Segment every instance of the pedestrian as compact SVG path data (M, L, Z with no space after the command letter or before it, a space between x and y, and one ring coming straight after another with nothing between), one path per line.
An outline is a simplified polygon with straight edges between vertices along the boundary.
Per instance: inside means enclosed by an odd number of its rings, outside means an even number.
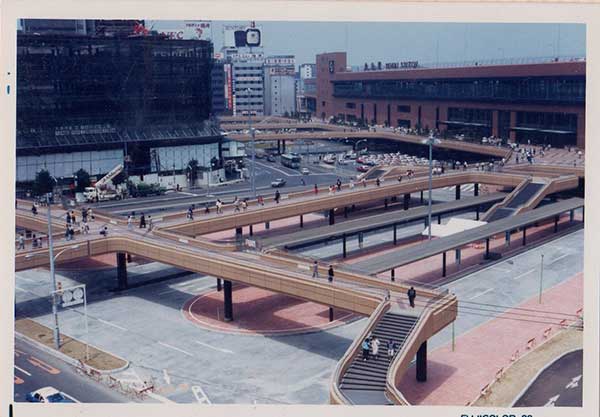
M149 231L152 231L153 225L153 221L151 217L151 215L149 215L148 218L148 227Z
M319 278L318 262L316 259L313 264L313 268L312 277L315 278Z
M234 212L240 212L240 202L237 196L236 196L233 202L234 208Z
M379 339L376 337L374 337L371 343L372 354L375 358L376 360L378 357L378 355L380 343Z
M402 176L400 175L397 180L398 180L398 183L401 183L402 181Z
M91 221L94 221L95 219L94 215L93 214L92 208L89 208L88 211L88 215Z
M304 179L302 177L300 180L302 186L305 186L306 184Z
M366 188L367 184L366 183L366 179L364 178L363 177L362 182L363 188Z
M205 204L205 211L204 209L205 214L209 214L210 212L210 207L208 202L206 203Z
M410 305L413 309L415 307L415 303L414 303L416 296L416 291L412 285L407 292L407 293L409 300Z
M329 265L328 274L328 281L331 283L333 280L334 274L334 270L332 265Z
M369 349L370 351L369 339L367 338L365 338L362 343L362 351L363 361L367 361L369 357Z
M69 240L74 240L74 236L75 232L73 227L69 227L68 231L70 238Z
M83 230L84 234L89 234L89 225L86 221L83 226Z
M21 233L18 238L18 250L25 249L25 242L24 235Z
M38 247L41 248L43 247L43 241L42 237L39 237L38 240Z
M276 190L275 197L274 197L276 204L279 204L280 197L280 193L279 190Z
M387 353L389 358L392 358L394 355L394 342L390 339L387 344Z
M82 220L84 223L87 222L87 210L86 208L82 208L81 212L82 216Z
M354 189L355 185L354 181L355 180L351 179L349 184L349 188L352 189Z
M317 195L318 193L318 188L317 184L314 184L314 194Z
M333 187L331 184L328 188L328 195L333 195Z
M33 215L37 215L37 208L35 204L36 203L32 204L32 206L31 210Z
M190 205L188 209L187 215L188 219L193 220L193 207Z
M220 199L217 199L216 203L216 207L217 213L218 214L222 213L222 203Z
M100 234L104 236L105 237L109 236L108 235L108 228L109 227L105 226L100 230Z
M127 221L127 226L128 230L132 230L133 228L133 220L131 216L132 215L129 215Z
M376 180L376 184L378 188L381 184L381 183L379 176Z
M70 213L67 212L66 215L66 222L68 225L71 224L71 218L72 220Z
M71 211L71 222L74 227L76 224L76 217L74 211Z
M242 202L242 210L245 212L247 210L248 206L247 200L249 199L245 198Z
M258 196L258 203L262 206L264 206L264 199L262 195L260 196Z
M338 178L336 183L337 187L337 190L340 191L341 191L341 189L342 183L340 179Z
M140 217L139 228L146 228L146 219L144 213L142 212Z

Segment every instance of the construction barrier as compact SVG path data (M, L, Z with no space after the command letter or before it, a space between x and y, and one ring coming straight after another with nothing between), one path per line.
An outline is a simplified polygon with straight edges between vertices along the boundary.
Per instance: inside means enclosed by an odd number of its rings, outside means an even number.
M519 355L520 353L518 349L513 353L513 354L510 359L511 362L513 362L519 359Z
M481 390L480 392L481 396L485 397L486 396L490 393L490 384L486 384Z
M563 328L568 326L567 319L564 319L560 321L559 324L560 327Z
M527 342L527 344L526 349L531 350L535 345L536 339L535 337L531 339Z
M552 330L552 327L548 327L548 328L544 330L543 334L543 338L546 339L550 334Z
M504 368L500 368L496 373L495 376L495 380L500 380L504 374Z

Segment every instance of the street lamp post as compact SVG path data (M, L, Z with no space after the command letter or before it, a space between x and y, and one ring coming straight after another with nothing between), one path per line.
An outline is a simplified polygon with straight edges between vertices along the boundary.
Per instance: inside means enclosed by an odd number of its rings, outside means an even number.
M252 195L255 200L257 196L256 194L255 175L255 131L252 126L251 113L250 109L248 109L248 118L249 128L251 135L251 146L252 150L251 161L251 185ZM251 93L252 91L249 87L246 92Z
M54 262L55 260L53 252L53 247L52 226L51 213L50 194L48 193L46 197L47 199L47 210L48 232L49 262L50 260L50 271L53 289L54 292L57 291L56 279L55 274L55 267ZM60 342L59 329L57 308L56 301L56 297L53 293L52 300L52 311L54 319L54 325L53 334L55 347L58 351L60 347Z
M544 258L544 254L541 254L541 260L540 267L541 267L540 272L540 276L539 295L538 302L540 305L542 301L543 283L543 278Z
M429 169L428 192L428 240L431 240L431 234L432 212L432 172L433 166L432 153L432 149L433 145L441 142L434 137L432 133L428 138L423 140L422 143L429 145Z

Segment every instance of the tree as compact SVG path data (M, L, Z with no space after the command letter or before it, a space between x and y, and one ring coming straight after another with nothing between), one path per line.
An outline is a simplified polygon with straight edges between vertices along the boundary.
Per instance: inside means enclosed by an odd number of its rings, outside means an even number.
M289 118L290 116L288 111L285 111L284 113L284 117Z
M90 186L91 184L90 176L88 172L82 168L78 170L75 174L76 189L74 190L77 192L83 192L85 188Z
M199 167L198 161L195 159L191 159L188 164L187 168L187 172L191 183L194 184L198 177Z
M55 184L55 181L48 171L43 169L37 173L32 188L33 194L37 196L41 196L51 192Z

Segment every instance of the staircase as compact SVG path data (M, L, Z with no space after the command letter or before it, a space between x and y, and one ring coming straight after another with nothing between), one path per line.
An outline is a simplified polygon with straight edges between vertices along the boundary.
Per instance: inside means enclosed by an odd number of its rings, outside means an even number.
M508 202L497 207L488 218L484 218L484 221L491 222L505 218L514 215L519 207L526 203L544 187L547 185L544 183L530 182L513 196Z
M369 361L364 361L362 357L362 349L360 349L352 361L350 366L343 375L340 386L341 391L353 404L372 405L390 405L391 403L385 395L386 377L392 359L387 354L387 343L390 339L398 344L397 355L419 317L386 312L376 325L371 335L377 337L381 343L378 358L369 357Z

